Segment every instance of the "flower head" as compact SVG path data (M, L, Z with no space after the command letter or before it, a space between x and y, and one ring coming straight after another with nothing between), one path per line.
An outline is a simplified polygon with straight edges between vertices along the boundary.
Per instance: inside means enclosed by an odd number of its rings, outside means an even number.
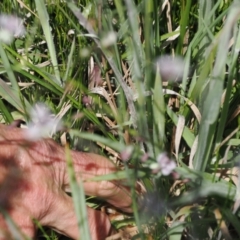
M120 156L121 160L125 162L129 160L132 155L134 149L133 146L127 146L121 153L120 151Z
M163 81L181 81L182 77L183 77L184 69L185 64L183 58L179 56L177 57L173 57L169 55L163 55L157 59L155 63L158 70L160 70L160 74Z
M58 119L53 115L52 115L50 111L45 104L41 103L39 103L34 106L31 109L29 113L31 120L28 125L27 135L26 136L28 140L35 141L45 137L48 137L55 132L61 129L61 123L59 119Z
M176 167L176 163L171 159L170 159L166 153L163 153L159 154L157 158L157 162L159 166L162 173L162 175L166 176L170 174Z
M22 37L25 33L25 28L23 24L23 20L22 19L17 17L17 16L5 14L1 14L0 17L0 41L5 42L3 43L9 44L11 43L14 37Z

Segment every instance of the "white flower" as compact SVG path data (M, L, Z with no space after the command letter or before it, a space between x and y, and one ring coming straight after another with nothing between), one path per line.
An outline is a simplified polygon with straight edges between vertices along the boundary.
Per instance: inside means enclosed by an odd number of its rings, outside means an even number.
M162 173L162 175L166 176L170 174L176 167L176 163L171 159L170 159L166 153L163 153L159 154L157 158L157 162L159 166Z
M169 55L163 55L156 60L156 66L159 71L160 69L160 74L163 81L181 81L183 76L185 63L184 62L183 58L179 56L177 57L173 57Z
M55 117L51 113L47 107L43 103L39 103L32 107L29 114L30 114L31 121L28 125L28 128L26 136L27 139L32 141L36 141L42 138L47 137L48 137L55 132L61 129L61 124L60 120Z
M110 46L111 46L116 43L117 39L117 34L115 32L111 31L112 32L108 32L101 40L101 45L105 48L109 47Z
M0 17L0 41L5 42L3 43L9 44L11 43L14 37L22 37L25 33L25 28L23 24L23 20L22 19L17 17L18 16L3 14L1 14Z

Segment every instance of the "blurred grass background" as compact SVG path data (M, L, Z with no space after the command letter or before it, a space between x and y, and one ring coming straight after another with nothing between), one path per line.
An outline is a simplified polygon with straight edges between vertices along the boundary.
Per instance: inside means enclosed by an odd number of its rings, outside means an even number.
M49 106L52 112L61 118L66 126L71 147L78 150L94 152L107 156L122 168L121 174L101 177L110 179L127 178L132 193L134 214L130 216L111 210L106 210L117 233L109 239L235 239L240 239L239 199L240 201L239 154L240 135L239 128L239 60L240 38L239 29L240 3L236 0L199 1L185 0L87 0L83 1L37 0L2 0L0 4L1 13L15 14L23 19L27 34L22 38L16 38L9 46L1 42L0 55L0 120L4 123L9 123L16 119L29 120L28 109L37 102L42 102ZM171 158L176 160L177 169L167 177L151 169L156 166L158 155L163 152L167 152ZM40 228L38 238L51 239L63 239L52 231ZM181 68L182 76L172 78L175 71L179 71L178 62L169 61L169 56L183 58ZM86 204L96 208L110 208L106 204L89 197ZM83 196L75 185L73 196ZM136 181L141 185L140 193L136 193L135 188ZM86 206L81 202L80 210L76 213L81 219L81 210ZM61 133L54 135L55 140L59 142ZM89 239L82 230L82 239Z

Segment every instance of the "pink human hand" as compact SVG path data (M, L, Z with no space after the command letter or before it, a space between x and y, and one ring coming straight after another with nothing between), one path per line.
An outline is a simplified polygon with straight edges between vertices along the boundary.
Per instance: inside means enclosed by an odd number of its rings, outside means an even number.
M36 219L41 225L50 227L60 233L74 239L79 239L79 233L72 198L65 193L70 191L70 182L67 172L65 150L51 139L46 139L35 142L30 142L25 139L26 134L24 129L12 128L4 125L0 125L0 208L8 213L13 220L25 235L33 239L37 230L32 219ZM120 209L126 212L131 212L131 198L128 189L117 182L101 181L103 182L91 182L86 180L98 175L102 175L115 172L116 168L112 162L102 156L94 154L71 151L71 156L73 161L75 173L78 180L81 178L84 183L84 188L86 195L96 196L104 199L111 204ZM88 208L88 219L92 240L103 239L108 236L111 226L108 218L104 213ZM13 238L4 218L0 213L0 240Z

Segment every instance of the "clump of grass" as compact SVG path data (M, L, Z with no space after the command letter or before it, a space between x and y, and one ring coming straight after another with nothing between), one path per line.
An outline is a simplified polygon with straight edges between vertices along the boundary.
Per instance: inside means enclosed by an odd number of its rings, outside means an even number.
M118 173L92 179L96 181L106 179L126 179L132 190L133 206L134 213L132 217L124 217L121 213L112 222L120 237L127 236L133 239L239 239L239 178L238 174L239 156L239 84L237 80L239 76L239 30L238 26L240 7L238 1L164 1L160 4L157 0L75 1L56 1L52 2L40 0L26 2L14 1L13 6L6 1L0 3L2 11L9 13L16 13L23 18L27 30L24 38L15 39L11 45L0 44L0 95L1 121L7 123L19 118L28 120L27 109L36 102L44 102L59 116L69 129L72 148L104 154L113 160L124 169ZM78 188L73 181L73 198L84 199L83 193L79 193ZM137 182L142 186L141 197L136 191L135 187ZM77 212L79 219L84 203ZM76 209L80 208L75 200Z

